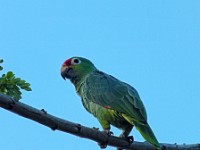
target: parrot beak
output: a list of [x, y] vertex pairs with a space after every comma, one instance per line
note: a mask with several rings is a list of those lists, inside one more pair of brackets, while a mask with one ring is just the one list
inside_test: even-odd
[[74, 77], [74, 73], [73, 69], [67, 66], [68, 65], [63, 65], [61, 68], [61, 75], [64, 80], [67, 78], [68, 79], [72, 79], [70, 78]]
[[66, 71], [68, 68], [68, 66], [66, 65], [62, 65], [61, 70], [61, 75], [64, 80], [66, 79], [66, 74], [65, 76]]

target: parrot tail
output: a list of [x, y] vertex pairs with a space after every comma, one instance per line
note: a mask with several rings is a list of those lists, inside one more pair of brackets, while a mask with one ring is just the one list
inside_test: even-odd
[[161, 147], [154, 134], [152, 130], [148, 124], [149, 123], [145, 124], [137, 124], [139, 123], [135, 124], [136, 129], [140, 132], [144, 139], [149, 142], [149, 143], [153, 145], [158, 149], [160, 150], [161, 148]]

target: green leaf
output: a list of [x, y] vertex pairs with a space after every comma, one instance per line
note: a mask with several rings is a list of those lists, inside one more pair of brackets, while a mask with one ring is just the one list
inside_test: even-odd
[[21, 89], [23, 89], [27, 91], [31, 91], [30, 84], [28, 83], [24, 83], [19, 85]]
[[10, 79], [13, 77], [14, 77], [14, 75], [12, 71], [8, 71], [10, 72], [7, 72], [7, 78]]
[[16, 84], [21, 87], [26, 81], [25, 80], [21, 80]]
[[21, 78], [15, 78], [13, 80], [15, 83], [19, 83], [21, 80]]
[[31, 91], [33, 90], [29, 87], [23, 88], [27, 91]]

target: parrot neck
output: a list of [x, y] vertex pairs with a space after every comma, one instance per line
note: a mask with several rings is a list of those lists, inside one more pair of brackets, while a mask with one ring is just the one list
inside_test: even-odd
[[93, 66], [94, 67], [87, 68], [87, 71], [85, 68], [85, 70], [80, 73], [82, 74], [78, 74], [74, 76], [74, 77], [70, 79], [71, 81], [74, 85], [76, 89], [76, 90], [78, 93], [79, 95], [81, 87], [86, 80], [93, 72], [97, 71], [97, 69]]
[[84, 79], [79, 80], [79, 79], [76, 78], [72, 80], [71, 81], [75, 87], [76, 90], [79, 95], [80, 95], [80, 90], [84, 82]]
[[75, 76], [69, 80], [73, 83], [73, 84], [75, 87], [78, 94], [80, 93], [80, 89], [85, 80], [88, 76], [89, 74], [86, 75], [81, 77], [79, 76]]

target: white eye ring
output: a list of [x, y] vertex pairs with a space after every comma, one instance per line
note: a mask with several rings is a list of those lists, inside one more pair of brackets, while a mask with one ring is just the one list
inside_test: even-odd
[[71, 64], [76, 65], [77, 65], [81, 63], [81, 59], [80, 61], [78, 58], [74, 58], [71, 60]]

